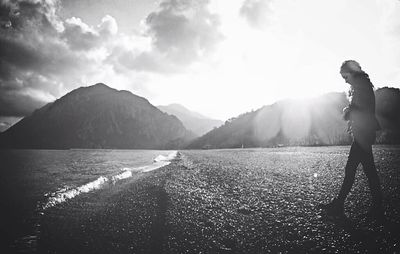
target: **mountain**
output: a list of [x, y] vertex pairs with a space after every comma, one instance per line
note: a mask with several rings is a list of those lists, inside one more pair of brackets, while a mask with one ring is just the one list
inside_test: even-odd
[[[227, 148], [250, 147], [265, 147], [287, 145], [333, 145], [348, 144], [351, 142], [351, 138], [347, 131], [347, 124], [342, 117], [342, 109], [349, 103], [345, 93], [330, 93], [307, 101], [293, 100], [284, 100], [248, 113], [243, 114], [235, 118], [230, 119], [222, 126], [209, 132], [203, 136], [194, 140], [187, 148]], [[400, 143], [400, 89], [384, 87], [376, 90], [376, 107], [377, 117], [383, 129], [377, 133], [377, 143]]]
[[177, 148], [195, 136], [189, 132], [177, 118], [162, 112], [143, 98], [126, 91], [118, 91], [100, 83], [92, 86], [77, 88], [54, 102], [50, 103], [35, 111], [31, 115], [26, 117], [0, 135], [0, 147], [7, 148], [29, 148], [52, 149], [87, 148], [151, 149]]
[[377, 140], [378, 143], [391, 144], [400, 144], [400, 89], [394, 88], [384, 87], [376, 90], [375, 94], [377, 103], [376, 107], [376, 111], [377, 117], [382, 129], [379, 133]]
[[172, 104], [165, 106], [157, 106], [162, 111], [175, 116], [182, 121], [182, 122], [187, 129], [193, 131], [196, 135], [200, 136], [206, 133], [214, 128], [222, 125], [223, 121], [212, 119], [195, 112], [189, 110], [183, 106], [179, 104]]

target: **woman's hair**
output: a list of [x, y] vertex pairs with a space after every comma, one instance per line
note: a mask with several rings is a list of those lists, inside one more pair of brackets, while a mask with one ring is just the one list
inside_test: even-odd
[[361, 68], [360, 64], [354, 60], [347, 60], [342, 63], [340, 70], [341, 73], [349, 73], [353, 74], [358, 73], [365, 73]]
[[371, 87], [373, 87], [373, 85], [371, 82], [367, 73], [363, 71], [360, 65], [357, 61], [353, 60], [347, 60], [343, 62], [340, 69], [340, 73], [349, 73], [353, 75], [355, 77], [363, 78], [366, 79], [368, 84], [370, 84]]

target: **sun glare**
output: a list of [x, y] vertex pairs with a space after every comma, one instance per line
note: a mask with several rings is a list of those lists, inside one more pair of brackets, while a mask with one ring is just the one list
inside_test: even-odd
[[[225, 1], [211, 1], [208, 7], [211, 13], [218, 13], [220, 29], [223, 39], [216, 44], [213, 51], [198, 53], [199, 59], [171, 74], [155, 73], [148, 75], [144, 72], [133, 72], [123, 66], [113, 66], [113, 69], [104, 69], [96, 80], [108, 82], [117, 88], [130, 90], [139, 95], [147, 98], [156, 105], [179, 103], [211, 117], [225, 120], [283, 99], [291, 98], [307, 101], [311, 98], [332, 91], [344, 91], [348, 88], [338, 73], [338, 67], [342, 61], [348, 57], [358, 59], [364, 63], [369, 61], [360, 50], [351, 50], [343, 41], [338, 30], [332, 31], [327, 38], [320, 38], [315, 34], [327, 29], [313, 19], [314, 15], [330, 26], [336, 25], [345, 29], [346, 34], [349, 32], [343, 22], [332, 18], [331, 14], [326, 16], [312, 12], [309, 17], [301, 19], [308, 7], [321, 3], [311, 0], [303, 4], [294, 4], [287, 1], [275, 2], [260, 12], [269, 19], [259, 19], [255, 21], [264, 23], [258, 26], [252, 26], [240, 12], [243, 0]], [[150, 52], [152, 48], [151, 40], [142, 39], [140, 44], [134, 43], [138, 38], [134, 37], [120, 36], [124, 47], [138, 47]], [[336, 12], [343, 11], [344, 3], [334, 6]], [[349, 13], [345, 12], [345, 17], [349, 19]], [[298, 19], [301, 25], [295, 26]], [[96, 79], [88, 78], [89, 83]]]

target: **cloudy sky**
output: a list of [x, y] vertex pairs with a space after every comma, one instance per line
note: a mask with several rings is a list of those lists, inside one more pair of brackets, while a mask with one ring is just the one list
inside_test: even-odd
[[347, 59], [356, 59], [370, 76], [376, 88], [385, 86], [400, 87], [400, 0], [160, 0], [0, 0], [0, 131], [45, 104], [59, 98], [75, 88], [102, 82], [117, 89], [124, 89], [146, 98], [154, 105], [177, 103], [208, 116], [223, 120], [285, 98], [305, 98], [332, 91], [344, 91], [348, 88], [338, 73], [341, 63]]

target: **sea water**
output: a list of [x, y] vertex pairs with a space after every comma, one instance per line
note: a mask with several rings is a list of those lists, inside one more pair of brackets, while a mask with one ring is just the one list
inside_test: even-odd
[[19, 237], [27, 237], [25, 231], [29, 231], [34, 217], [50, 208], [66, 202], [82, 194], [96, 191], [110, 184], [114, 185], [136, 174], [145, 174], [169, 164], [172, 159], [177, 155], [177, 151], [139, 150], [0, 150], [0, 192], [1, 214], [0, 226], [4, 245], [14, 244]]

